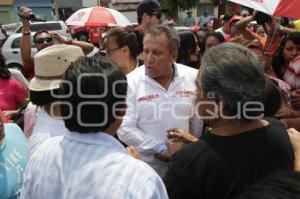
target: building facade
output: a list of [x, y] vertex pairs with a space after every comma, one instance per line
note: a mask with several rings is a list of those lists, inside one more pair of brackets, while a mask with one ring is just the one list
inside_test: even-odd
[[24, 6], [28, 7], [32, 9], [33, 13], [43, 16], [47, 19], [45, 20], [54, 20], [53, 11], [52, 0], [15, 0], [14, 6], [14, 12], [16, 19], [16, 21], [19, 21], [19, 17], [17, 15], [17, 11], [20, 7]]
[[0, 0], [0, 23], [5, 24], [16, 22], [16, 17], [14, 12], [15, 12], [13, 5], [14, 4], [14, 0]]
[[64, 21], [73, 13], [77, 10], [82, 8], [83, 6], [83, 1], [81, 0], [52, 0], [54, 6], [56, 2], [56, 5], [58, 8], [57, 7], [59, 18], [59, 19]]

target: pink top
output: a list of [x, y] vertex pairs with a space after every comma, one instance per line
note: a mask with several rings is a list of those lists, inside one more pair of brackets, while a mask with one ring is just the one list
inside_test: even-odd
[[25, 100], [27, 95], [27, 91], [25, 87], [19, 82], [17, 80], [10, 78], [12, 79], [0, 79], [0, 108], [2, 111], [15, 110], [19, 108], [19, 105], [23, 104], [23, 103]]

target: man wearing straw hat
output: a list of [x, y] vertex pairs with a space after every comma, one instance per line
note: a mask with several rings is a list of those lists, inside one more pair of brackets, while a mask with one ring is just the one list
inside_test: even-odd
[[[80, 47], [70, 45], [59, 44], [57, 45], [50, 46], [38, 52], [34, 57], [35, 65], [35, 77], [29, 82], [30, 97], [30, 101], [39, 107], [37, 108], [31, 104], [25, 109], [25, 129], [29, 129], [29, 125], [33, 130], [29, 140], [30, 150], [29, 154], [32, 155], [41, 144], [46, 140], [51, 137], [62, 135], [67, 131], [62, 120], [60, 118], [60, 109], [57, 103], [60, 97], [58, 90], [60, 86], [62, 76], [63, 76], [70, 63], [75, 61], [79, 57], [84, 55]], [[29, 137], [28, 132], [26, 132], [28, 137]]]
[[26, 169], [24, 176], [24, 187], [21, 197], [26, 198], [77, 199], [87, 198], [91, 199], [106, 198], [113, 198], [111, 199], [124, 198], [167, 199], [168, 197], [163, 183], [160, 177], [146, 164], [131, 157], [123, 146], [113, 137], [122, 122], [122, 118], [126, 110], [126, 106], [125, 102], [127, 90], [127, 84], [126, 77], [120, 69], [112, 62], [108, 58], [97, 56], [91, 57], [82, 57], [70, 65], [63, 78], [64, 82], [61, 86], [61, 94], [65, 96], [60, 106], [65, 126], [69, 131], [63, 136], [48, 139], [31, 158]]

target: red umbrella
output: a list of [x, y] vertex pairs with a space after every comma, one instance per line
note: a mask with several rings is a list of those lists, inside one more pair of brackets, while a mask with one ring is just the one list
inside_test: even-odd
[[130, 25], [130, 21], [121, 13], [115, 10], [99, 6], [95, 7], [85, 8], [79, 10], [74, 13], [66, 20], [66, 24], [68, 25], [85, 26], [115, 26], [113, 25], [125, 26]]
[[263, 12], [268, 14], [271, 15], [283, 17], [297, 18], [296, 19], [300, 18], [300, 1], [298, 0], [229, 0], [229, 1], [246, 6], [255, 10]]

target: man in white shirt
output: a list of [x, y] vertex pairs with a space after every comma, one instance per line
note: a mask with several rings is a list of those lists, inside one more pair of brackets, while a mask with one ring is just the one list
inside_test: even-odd
[[118, 136], [120, 140], [129, 145], [136, 147], [141, 154], [141, 158], [155, 169], [161, 177], [164, 175], [167, 169], [167, 163], [161, 160], [171, 156], [175, 144], [170, 144], [167, 139], [167, 130], [174, 128], [179, 128], [190, 132], [199, 137], [202, 131], [203, 123], [194, 113], [195, 105], [194, 106], [195, 96], [195, 85], [194, 81], [197, 74], [197, 70], [180, 64], [175, 63], [178, 54], [179, 38], [173, 30], [163, 25], [156, 25], [151, 27], [145, 35], [143, 44], [144, 44], [143, 54], [145, 65], [136, 69], [127, 75], [128, 85], [127, 104], [128, 108], [122, 124], [118, 132]]
[[224, 36], [222, 37], [227, 38], [229, 35], [230, 37], [231, 31], [230, 26], [230, 22], [229, 22], [231, 18], [232, 17], [228, 15], [224, 15], [222, 19], [222, 22], [223, 26], [215, 30], [215, 32], [219, 32]]
[[164, 185], [161, 179], [151, 167], [141, 161], [137, 160], [130, 156], [125, 148], [113, 137], [122, 122], [122, 117], [125, 113], [126, 107], [125, 102], [127, 90], [127, 86], [126, 77], [118, 67], [106, 58], [98, 56], [93, 57], [83, 57], [71, 64], [65, 73], [61, 89], [62, 99], [61, 112], [66, 128], [71, 132], [66, 132], [65, 136], [58, 136], [50, 138], [39, 147], [37, 152], [32, 155], [28, 163], [24, 176], [24, 186], [21, 194], [21, 198], [29, 198], [78, 199], [87, 198], [92, 199], [105, 198], [114, 199], [125, 198], [132, 199], [149, 198], [161, 199], [168, 198]]

